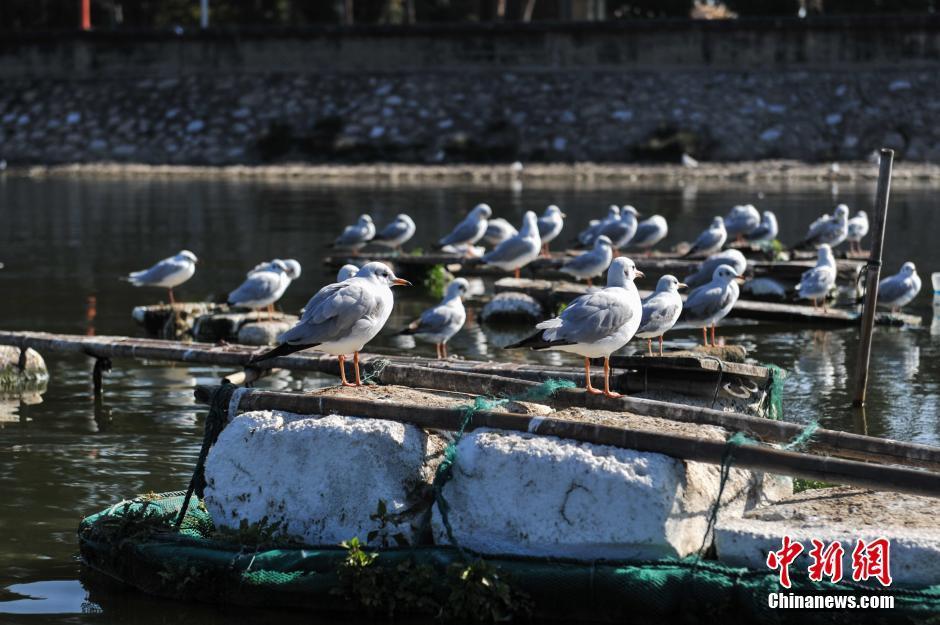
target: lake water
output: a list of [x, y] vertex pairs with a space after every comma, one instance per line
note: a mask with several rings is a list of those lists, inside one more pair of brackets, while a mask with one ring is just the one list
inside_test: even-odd
[[[487, 201], [498, 215], [518, 224], [523, 211], [557, 203], [569, 214], [564, 240], [611, 204], [633, 203], [644, 214], [662, 213], [670, 222], [669, 244], [689, 238], [733, 204], [750, 202], [778, 213], [783, 242], [796, 241], [810, 221], [839, 201], [871, 211], [872, 186], [789, 188], [768, 186], [599, 189], [505, 189], [446, 187], [400, 189], [321, 187], [309, 183], [147, 179], [119, 180], [0, 177], [0, 295], [0, 328], [78, 333], [87, 331], [86, 306], [89, 295], [97, 299], [97, 334], [137, 334], [130, 312], [134, 305], [160, 301], [164, 292], [133, 288], [117, 278], [186, 247], [202, 258], [195, 277], [177, 291], [180, 299], [196, 300], [225, 294], [259, 261], [273, 257], [297, 257], [305, 271], [281, 302], [287, 311], [298, 309], [331, 275], [319, 262], [342, 225], [369, 211], [380, 225], [404, 210], [419, 223], [415, 245], [426, 247], [477, 202]], [[271, 613], [221, 610], [153, 599], [79, 573], [75, 530], [80, 517], [138, 492], [179, 490], [187, 484], [202, 436], [202, 411], [191, 402], [193, 385], [218, 380], [220, 369], [118, 360], [106, 380], [104, 406], [97, 410], [89, 396], [91, 363], [85, 359], [46, 354], [52, 380], [41, 404], [0, 403], [0, 623], [180, 623], [269, 622]], [[729, 341], [745, 345], [756, 360], [779, 365], [789, 372], [784, 395], [785, 419], [923, 443], [940, 443], [940, 334], [931, 334], [930, 272], [940, 270], [940, 254], [934, 240], [940, 225], [933, 188], [895, 188], [886, 241], [886, 272], [893, 273], [905, 259], [917, 263], [925, 287], [909, 310], [925, 317], [921, 329], [878, 329], [875, 335], [869, 405], [865, 415], [848, 408], [858, 333], [853, 329], [823, 332], [804, 327], [733, 325], [720, 331]], [[453, 339], [450, 352], [468, 357], [506, 358], [498, 346], [506, 339], [475, 323]], [[417, 288], [402, 291], [388, 328], [402, 327], [429, 302], [427, 294]], [[332, 383], [335, 377], [282, 377], [267, 383], [299, 388]], [[696, 332], [677, 332], [666, 345], [689, 346], [697, 341]], [[387, 351], [400, 350], [398, 340], [383, 335], [370, 348]], [[305, 615], [277, 615], [282, 622], [316, 622]], [[433, 356], [433, 346], [418, 343], [415, 352]]]

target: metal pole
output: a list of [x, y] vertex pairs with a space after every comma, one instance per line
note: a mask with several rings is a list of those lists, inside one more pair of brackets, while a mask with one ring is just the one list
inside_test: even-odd
[[880, 168], [876, 196], [872, 240], [872, 248], [866, 268], [866, 285], [860, 342], [856, 371], [856, 385], [853, 406], [859, 407], [864, 406], [866, 398], [869, 367], [870, 363], [873, 328], [876, 309], [881, 266], [885, 227], [887, 215], [894, 150], [883, 148], [880, 152]]
[[201, 29], [209, 29], [209, 0], [200, 0], [200, 25]]

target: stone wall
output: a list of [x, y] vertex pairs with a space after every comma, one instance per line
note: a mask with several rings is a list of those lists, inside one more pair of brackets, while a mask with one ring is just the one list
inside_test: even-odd
[[52, 40], [42, 36], [0, 41], [0, 158], [12, 164], [111, 161], [212, 164], [294, 161], [322, 162], [653, 161], [677, 161], [684, 151], [706, 161], [789, 158], [812, 161], [863, 159], [879, 146], [895, 147], [904, 160], [940, 162], [940, 126], [933, 122], [940, 105], [934, 80], [940, 64], [940, 20], [895, 18], [879, 20], [792, 21], [709, 24], [687, 21], [650, 25], [582, 25], [401, 31], [384, 29], [236, 37], [219, 33], [173, 39], [152, 34], [134, 42], [124, 33]]

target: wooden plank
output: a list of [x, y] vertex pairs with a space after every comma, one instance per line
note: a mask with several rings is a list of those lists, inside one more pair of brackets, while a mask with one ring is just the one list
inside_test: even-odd
[[[550, 416], [532, 416], [483, 410], [474, 412], [468, 429], [487, 428], [524, 432], [666, 455], [677, 458], [722, 465], [730, 448], [723, 441], [563, 419]], [[758, 444], [746, 444], [731, 448], [733, 466], [866, 488], [940, 497], [940, 474], [907, 467], [873, 464], [772, 448]], [[242, 396], [239, 403], [240, 410], [281, 410], [301, 414], [339, 414], [356, 417], [385, 419], [430, 429], [459, 431], [466, 413], [462, 407], [444, 408], [395, 402], [379, 402], [318, 394], [300, 394], [254, 390]], [[199, 386], [194, 394], [198, 402], [207, 402], [215, 387]]]

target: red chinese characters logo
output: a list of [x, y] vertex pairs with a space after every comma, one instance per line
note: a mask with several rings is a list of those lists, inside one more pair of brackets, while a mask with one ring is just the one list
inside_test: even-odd
[[767, 566], [771, 569], [779, 569], [780, 583], [784, 588], [791, 588], [791, 583], [789, 573], [789, 566], [802, 552], [805, 549], [801, 543], [792, 541], [790, 537], [785, 535], [782, 544], [782, 548], [778, 551], [772, 551], [768, 553], [766, 561]]
[[833, 583], [839, 582], [843, 577], [843, 563], [844, 549], [838, 540], [826, 546], [821, 540], [811, 539], [813, 547], [809, 553], [812, 562], [808, 569], [809, 577], [812, 581], [822, 581], [824, 577]]
[[[851, 554], [852, 581], [876, 580], [886, 587], [891, 585], [892, 581], [890, 573], [890, 543], [885, 537], [869, 541], [858, 539]], [[809, 580], [816, 582], [826, 581], [837, 583], [843, 579], [843, 560], [846, 552], [839, 540], [828, 544], [818, 539], [811, 539], [812, 548], [807, 553], [811, 562], [807, 569]], [[789, 536], [783, 536], [781, 549], [768, 552], [766, 560], [768, 568], [779, 571], [779, 584], [785, 588], [792, 588], [789, 568], [804, 551], [803, 544], [794, 540]]]
[[852, 553], [852, 580], [857, 581], [866, 581], [871, 578], [875, 578], [884, 586], [890, 586], [892, 582], [890, 571], [890, 542], [885, 538], [878, 538], [867, 543], [859, 538]]

